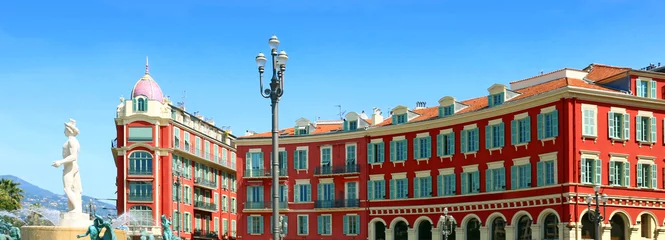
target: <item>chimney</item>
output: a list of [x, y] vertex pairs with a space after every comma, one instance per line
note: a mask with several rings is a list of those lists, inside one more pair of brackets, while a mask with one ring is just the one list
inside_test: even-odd
[[251, 136], [257, 133], [253, 132], [255, 131], [246, 130], [246, 132], [244, 136]]
[[365, 120], [369, 118], [368, 117], [364, 110], [362, 110], [361, 114], [359, 116], [360, 118]]
[[416, 106], [414, 110], [417, 109], [424, 109], [426, 106], [426, 102], [421, 101], [417, 101], [419, 102], [416, 102]]
[[374, 109], [373, 107], [373, 113], [371, 117], [371, 125], [374, 126], [381, 123], [384, 120], [381, 112], [380, 109], [375, 107]]

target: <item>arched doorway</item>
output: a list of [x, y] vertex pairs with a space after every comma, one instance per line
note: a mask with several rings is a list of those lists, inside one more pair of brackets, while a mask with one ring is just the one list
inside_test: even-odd
[[378, 221], [374, 223], [374, 229], [375, 235], [374, 239], [377, 240], [385, 240], [385, 231], [386, 227], [384, 223], [380, 221]]
[[427, 220], [423, 220], [418, 224], [417, 235], [417, 239], [420, 240], [432, 240], [432, 224]]
[[506, 240], [505, 228], [506, 222], [502, 217], [496, 217], [491, 223], [491, 227], [490, 240]]
[[594, 212], [589, 212], [585, 213], [582, 217], [581, 221], [582, 225], [582, 238], [589, 239], [595, 239], [596, 231], [596, 225], [592, 222], [591, 222], [589, 218], [590, 218], [589, 214]]
[[554, 214], [550, 213], [544, 218], [543, 223], [543, 239], [546, 240], [558, 240], [559, 238], [559, 221], [558, 217]]
[[480, 240], [480, 227], [481, 225], [479, 220], [475, 218], [472, 218], [474, 219], [469, 220], [466, 225], [466, 240]]
[[532, 238], [531, 229], [531, 225], [532, 221], [529, 216], [525, 215], [521, 217], [520, 217], [517, 223], [517, 230], [516, 228], [517, 234], [517, 240], [531, 240]]
[[396, 223], [394, 229], [394, 240], [408, 240], [408, 226], [404, 221], [400, 221]]
[[611, 229], [611, 240], [626, 240], [625, 235], [626, 234], [625, 227], [626, 225], [624, 220], [621, 216], [620, 214], [616, 214], [610, 219]]
[[650, 215], [646, 213], [644, 213], [639, 218], [640, 222], [641, 234], [642, 239], [650, 239], [654, 238], [654, 234], [657, 224], [654, 218]]

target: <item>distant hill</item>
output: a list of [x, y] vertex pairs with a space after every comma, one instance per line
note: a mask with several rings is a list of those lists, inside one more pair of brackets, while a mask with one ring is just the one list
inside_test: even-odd
[[[40, 203], [42, 206], [64, 212], [68, 210], [68, 204], [66, 196], [63, 194], [56, 194], [28, 182], [18, 177], [10, 175], [0, 175], [0, 179], [9, 179], [20, 184], [19, 186], [24, 192], [24, 198], [21, 204], [25, 207], [29, 206], [35, 203]], [[115, 209], [115, 205], [96, 200], [92, 197], [83, 195], [83, 208], [86, 209], [91, 199], [97, 208], [97, 213], [102, 216], [110, 215], [114, 216], [118, 213]]]

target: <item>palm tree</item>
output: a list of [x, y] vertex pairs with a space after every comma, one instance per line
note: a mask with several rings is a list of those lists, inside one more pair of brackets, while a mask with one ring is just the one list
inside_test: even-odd
[[0, 205], [6, 205], [13, 206], [13, 209], [6, 209], [9, 210], [15, 210], [21, 208], [21, 202], [24, 196], [23, 195], [24, 191], [19, 187], [20, 184], [9, 179], [0, 179], [0, 191], [7, 195], [8, 199], [4, 199], [4, 197], [0, 197], [4, 201], [9, 201], [9, 203], [1, 204]]

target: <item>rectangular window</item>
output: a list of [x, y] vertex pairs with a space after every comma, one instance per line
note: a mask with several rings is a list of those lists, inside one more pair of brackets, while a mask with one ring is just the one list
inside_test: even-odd
[[506, 168], [502, 167], [501, 168], [487, 169], [486, 172], [486, 192], [489, 192], [502, 191], [506, 189], [505, 176], [505, 169]]
[[428, 136], [424, 137], [414, 138], [413, 145], [414, 143], [414, 158], [417, 159], [427, 159], [431, 158], [431, 136]]
[[642, 188], [657, 188], [657, 168], [655, 164], [639, 163], [637, 165], [637, 187]]
[[180, 148], [180, 129], [176, 127], [173, 128], [174, 134], [174, 148]]
[[386, 195], [385, 190], [386, 189], [385, 184], [385, 180], [369, 180], [368, 183], [368, 199], [371, 200], [385, 199]]
[[308, 216], [304, 215], [299, 215], [298, 218], [297, 226], [298, 230], [298, 235], [308, 235]]
[[185, 131], [184, 132], [184, 138], [185, 142], [184, 147], [186, 152], [190, 152], [190, 136], [189, 132]]
[[391, 141], [391, 150], [390, 148], [391, 154], [391, 161], [405, 161], [407, 158], [407, 152], [408, 154], [407, 147], [407, 140], [405, 139], [403, 140], [397, 140]]
[[246, 200], [247, 202], [245, 207], [248, 209], [259, 209], [264, 207], [264, 187], [262, 186], [248, 186], [247, 189], [247, 198]]
[[215, 217], [214, 220], [214, 231], [218, 233], [219, 233], [219, 218]]
[[490, 95], [488, 97], [488, 106], [491, 107], [495, 106], [500, 105], [505, 101], [505, 93], [501, 93]]
[[450, 116], [454, 115], [454, 104], [444, 107], [443, 108], [443, 116]]
[[617, 186], [630, 187], [630, 163], [627, 161], [618, 161], [610, 160], [609, 180], [609, 184], [613, 186]]
[[437, 176], [437, 196], [451, 196], [456, 194], [455, 190], [456, 184], [456, 179], [455, 174], [449, 174], [445, 175], [441, 175]]
[[263, 216], [248, 216], [248, 234], [263, 234]]
[[541, 140], [558, 137], [558, 110], [553, 110], [553, 111], [546, 113], [538, 114], [538, 139]]
[[475, 171], [473, 172], [463, 172], [461, 175], [461, 182], [462, 194], [476, 193], [480, 192], [480, 184], [479, 171]]
[[190, 232], [191, 230], [191, 224], [192, 226], [191, 218], [191, 214], [189, 213], [185, 213], [185, 223], [184, 228], [185, 232]]
[[282, 172], [286, 173], [287, 171], [288, 165], [287, 156], [287, 152], [285, 151], [281, 151], [278, 153], [279, 160], [278, 158], [279, 164], [280, 172]]
[[491, 125], [487, 125], [485, 129], [486, 137], [486, 149], [489, 149], [500, 148], [504, 146], [504, 123], [502, 122], [497, 124]]
[[461, 152], [464, 153], [470, 153], [477, 152], [479, 149], [479, 129], [477, 128], [473, 128], [475, 129], [470, 129], [462, 130], [461, 135]]
[[601, 160], [597, 159], [587, 158], [582, 158], [581, 165], [581, 183], [586, 184], [600, 184], [601, 180], [602, 170]]
[[597, 124], [596, 116], [597, 118], [597, 113], [595, 109], [584, 109], [583, 112], [583, 128], [582, 126], [584, 136], [593, 136], [593, 137], [597, 136], [597, 129], [596, 122]]
[[431, 176], [426, 176], [428, 177], [418, 177], [414, 178], [414, 196], [417, 198], [431, 197], [432, 195], [432, 180]]
[[153, 139], [153, 128], [151, 127], [129, 127], [129, 132], [128, 141], [133, 142], [139, 142], [152, 141]]
[[455, 133], [453, 132], [449, 132], [451, 133], [441, 134], [437, 135], [437, 155], [440, 156], [451, 156], [454, 154], [455, 146]]
[[307, 165], [307, 150], [296, 150], [294, 153], [294, 168], [298, 170], [306, 170], [308, 166]]
[[358, 215], [345, 215], [343, 218], [343, 233], [346, 235], [356, 235], [360, 233], [360, 216]]
[[231, 235], [232, 237], [236, 237], [237, 233], [237, 225], [235, 220], [232, 220], [232, 223], [231, 227], [232, 227], [231, 231]]
[[233, 213], [237, 213], [237, 203], [236, 198], [231, 198], [231, 212]]
[[393, 124], [403, 124], [407, 122], [407, 117], [408, 113], [403, 113], [405, 114], [393, 115]]
[[294, 201], [297, 202], [311, 202], [311, 185], [309, 184], [296, 184], [294, 188]]
[[350, 121], [349, 124], [349, 130], [356, 130], [358, 127], [358, 120], [354, 120], [356, 121]]
[[219, 163], [219, 147], [217, 145], [213, 145], [213, 161], [217, 163]]
[[318, 234], [325, 235], [331, 235], [332, 231], [332, 225], [331, 218], [333, 218], [329, 215], [320, 215], [322, 216], [318, 216], [317, 227], [318, 225]]
[[210, 142], [206, 140], [204, 140], [204, 158], [208, 160], [210, 160]]
[[390, 195], [391, 193], [391, 199], [404, 199], [408, 198], [409, 191], [408, 180], [408, 179], [404, 178], [406, 179], [391, 179], [391, 190]]
[[318, 205], [324, 208], [330, 208], [334, 206], [335, 196], [335, 187], [334, 183], [321, 183], [317, 185], [317, 192], [318, 194], [317, 199]]
[[367, 152], [368, 159], [368, 163], [383, 163], [384, 161], [384, 144], [385, 143], [382, 142], [378, 143], [369, 143], [368, 146], [368, 154]]
[[228, 220], [225, 218], [223, 218], [222, 221], [222, 233], [221, 231], [222, 236], [225, 235], [227, 235], [229, 233], [228, 230]]
[[532, 186], [531, 173], [531, 163], [525, 163], [527, 164], [519, 165], [515, 165], [511, 167], [511, 183], [512, 189], [520, 189], [527, 188]]
[[325, 148], [321, 148], [321, 163], [322, 173], [327, 174], [333, 173], [332, 172], [332, 149], [331, 147], [327, 147]]
[[228, 199], [226, 195], [223, 195], [222, 198], [222, 210], [223, 212], [227, 212], [228, 210]]
[[636, 116], [636, 134], [638, 142], [647, 143], [655, 143], [657, 138], [656, 130], [657, 128], [656, 117]]
[[132, 201], [152, 201], [153, 199], [152, 193], [153, 191], [153, 186], [152, 182], [130, 182], [129, 185], [129, 200]]
[[346, 185], [346, 195], [345, 199], [349, 199], [352, 200], [358, 199], [357, 192], [357, 187], [358, 183], [356, 182], [347, 182]]
[[355, 167], [357, 163], [356, 158], [356, 146], [354, 145], [349, 145], [347, 146], [346, 147], [346, 159], [347, 169], [349, 169], [349, 167]]
[[637, 79], [636, 80], [636, 89], [637, 91], [636, 96], [655, 99], [657, 98], [657, 82], [650, 79], [643, 79], [639, 78]]
[[608, 112], [608, 130], [609, 138], [619, 140], [625, 140], [629, 139], [630, 133], [630, 118], [629, 114], [617, 113], [612, 112]]
[[530, 142], [531, 138], [530, 129], [531, 129], [530, 124], [530, 116], [523, 117], [525, 118], [510, 121], [512, 122], [511, 123], [511, 141], [513, 145], [515, 145], [522, 144]]

